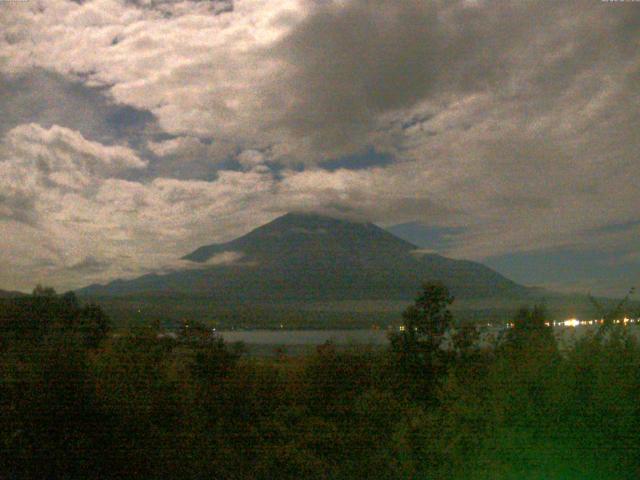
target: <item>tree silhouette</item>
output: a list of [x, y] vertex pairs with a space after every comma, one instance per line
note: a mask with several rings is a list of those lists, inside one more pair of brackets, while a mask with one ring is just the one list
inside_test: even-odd
[[403, 312], [403, 323], [400, 334], [393, 334], [390, 338], [392, 351], [396, 353], [399, 368], [404, 378], [403, 383], [405, 388], [409, 389], [414, 397], [430, 398], [436, 380], [446, 372], [446, 354], [441, 348], [445, 333], [450, 329], [453, 318], [449, 308], [454, 299], [450, 294], [448, 288], [440, 283], [425, 283], [421, 292], [413, 304]]
[[631, 287], [626, 295], [611, 309], [607, 309], [603, 304], [590, 294], [587, 296], [596, 310], [599, 318], [603, 321], [598, 331], [599, 336], [600, 335], [604, 334], [613, 324], [615, 320], [618, 320], [623, 317], [628, 309], [630, 299], [635, 292], [635, 287]]
[[543, 305], [536, 305], [531, 309], [527, 307], [521, 307], [513, 318], [513, 327], [506, 331], [505, 338], [507, 344], [512, 347], [518, 349], [522, 349], [526, 347], [541, 346], [555, 346], [555, 340], [553, 336], [553, 332], [549, 322], [546, 310]]
[[440, 347], [444, 335], [451, 326], [453, 318], [449, 308], [454, 299], [445, 285], [438, 283], [425, 283], [421, 293], [416, 299], [413, 305], [409, 306], [403, 313], [403, 331], [401, 337], [406, 348], [412, 348], [420, 344], [424, 346], [429, 350], [434, 350]]
[[78, 327], [86, 346], [93, 348], [97, 347], [101, 341], [105, 339], [110, 329], [111, 323], [109, 318], [99, 305], [94, 304], [90, 304], [80, 310], [79, 316]]

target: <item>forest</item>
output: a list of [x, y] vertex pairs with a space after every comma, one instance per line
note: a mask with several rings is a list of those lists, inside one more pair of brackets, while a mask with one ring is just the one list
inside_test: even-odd
[[159, 324], [151, 322], [116, 334], [110, 329], [113, 322], [98, 305], [82, 305], [73, 294], [58, 295], [51, 289], [39, 287], [29, 296], [2, 300], [0, 307], [0, 478], [13, 479], [137, 478], [166, 479], [634, 479], [640, 478], [640, 345], [628, 327], [613, 321], [617, 312], [605, 313], [603, 324], [561, 348], [546, 322], [544, 306], [522, 307], [511, 321], [513, 326], [488, 342], [479, 342], [479, 329], [467, 323], [461, 326], [451, 312], [452, 297], [443, 285], [426, 284], [414, 304], [403, 313], [403, 331], [391, 335], [388, 348], [318, 346], [313, 354], [300, 356], [249, 357], [241, 344], [228, 344], [200, 324], [181, 325], [176, 338], [163, 335]]

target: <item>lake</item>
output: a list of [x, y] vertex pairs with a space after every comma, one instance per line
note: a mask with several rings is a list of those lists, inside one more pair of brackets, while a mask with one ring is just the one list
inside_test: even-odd
[[[316, 346], [321, 345], [329, 341], [337, 346], [344, 347], [357, 345], [362, 346], [382, 347], [388, 344], [388, 331], [384, 329], [378, 330], [369, 329], [339, 330], [292, 330], [282, 329], [278, 330], [228, 330], [215, 332], [228, 343], [245, 342], [250, 355], [271, 355], [276, 353], [277, 349], [283, 350], [290, 354], [299, 354], [313, 351]], [[566, 327], [559, 326], [554, 328], [554, 332], [561, 348], [571, 343], [578, 337], [591, 330], [595, 330], [598, 326], [588, 326]], [[483, 330], [483, 337], [498, 335], [505, 328], [495, 327], [485, 328]], [[626, 328], [632, 329], [637, 336], [640, 331], [637, 325], [630, 325]]]
[[339, 345], [361, 344], [384, 345], [388, 343], [387, 330], [374, 330], [370, 329], [354, 330], [290, 330], [282, 329], [280, 330], [242, 330], [217, 332], [226, 342], [236, 342], [240, 341], [250, 344], [270, 345], [274, 346], [287, 345], [319, 345], [329, 341]]

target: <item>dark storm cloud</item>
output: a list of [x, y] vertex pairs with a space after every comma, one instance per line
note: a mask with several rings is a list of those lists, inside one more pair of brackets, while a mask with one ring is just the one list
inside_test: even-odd
[[0, 193], [0, 220], [11, 220], [28, 225], [35, 225], [37, 222], [37, 212], [34, 198], [19, 192], [10, 196]]
[[85, 138], [106, 143], [111, 143], [125, 141], [131, 144], [139, 144], [147, 128], [153, 125], [155, 119], [149, 112], [122, 105], [115, 104], [109, 100], [104, 89], [88, 87], [78, 81], [71, 81], [58, 74], [40, 69], [34, 69], [18, 76], [3, 76], [0, 72], [0, 137], [16, 126], [29, 123], [37, 123], [46, 128], [55, 125], [69, 128], [80, 132]]
[[[296, 132], [314, 136], [316, 141], [323, 145], [348, 144], [354, 135], [370, 129], [376, 115], [392, 110], [409, 107], [437, 91], [483, 89], [487, 83], [494, 82], [500, 69], [502, 48], [493, 48], [491, 44], [505, 41], [513, 27], [502, 28], [502, 37], [491, 39], [488, 34], [492, 28], [479, 22], [480, 15], [472, 11], [464, 13], [460, 3], [446, 8], [435, 3], [416, 1], [394, 2], [357, 0], [341, 5], [332, 4], [321, 8], [282, 41], [279, 51], [291, 64], [295, 72], [291, 82], [293, 102], [283, 121]], [[442, 19], [445, 14], [450, 18]]]
[[422, 101], [432, 99], [444, 105], [461, 94], [472, 92], [492, 92], [499, 96], [545, 94], [545, 98], [538, 98], [533, 108], [540, 108], [573, 84], [576, 78], [599, 62], [621, 60], [635, 56], [639, 31], [638, 19], [640, 10], [629, 5], [608, 7], [595, 2], [485, 1], [444, 1], [428, 2], [417, 0], [390, 2], [382, 0], [355, 0], [324, 4], [281, 41], [276, 52], [291, 65], [293, 73], [284, 95], [289, 97], [280, 124], [296, 134], [311, 138], [318, 147], [331, 150], [337, 146], [356, 147], [362, 136], [372, 129], [378, 116], [387, 112], [410, 108]]
[[[143, 8], [156, 9], [165, 12], [166, 16], [171, 16], [171, 8], [164, 8], [167, 7], [171, 7], [171, 5], [182, 1], [184, 0], [126, 0], [127, 3]], [[218, 14], [232, 12], [234, 8], [234, 0], [190, 0], [194, 3], [208, 4], [210, 7], [210, 12], [214, 14]]]
[[109, 266], [108, 262], [101, 261], [92, 256], [88, 256], [80, 261], [68, 267], [68, 270], [75, 272], [84, 273], [98, 273], [106, 270]]

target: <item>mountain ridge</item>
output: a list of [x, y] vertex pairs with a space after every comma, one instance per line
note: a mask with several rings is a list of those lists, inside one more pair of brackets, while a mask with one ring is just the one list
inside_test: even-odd
[[27, 294], [23, 292], [17, 291], [9, 291], [0, 289], [0, 299], [9, 299], [22, 297], [27, 296]]
[[83, 295], [115, 296], [139, 293], [178, 293], [209, 296], [223, 301], [264, 302], [365, 299], [411, 299], [424, 281], [439, 281], [446, 284], [456, 296], [477, 298], [498, 295], [525, 295], [529, 290], [483, 265], [472, 261], [450, 259], [437, 254], [420, 252], [418, 247], [371, 223], [353, 221], [315, 214], [291, 212], [258, 227], [244, 235], [228, 242], [201, 246], [181, 258], [193, 264], [191, 268], [160, 275], [150, 274], [131, 280], [117, 280], [104, 285], [93, 285], [77, 291]]

